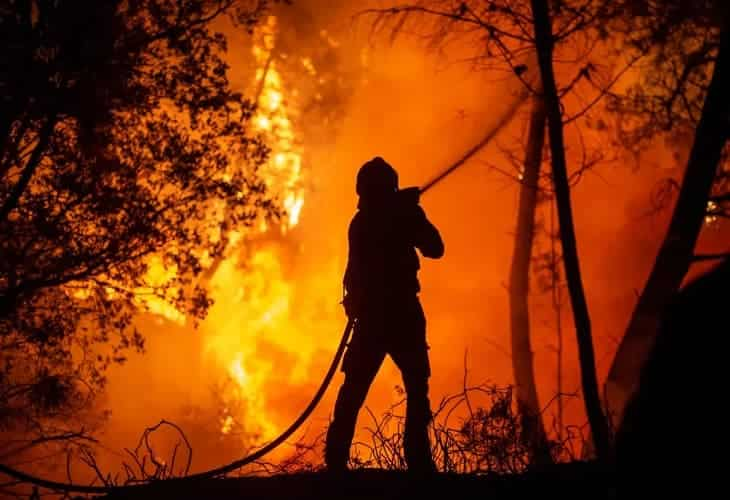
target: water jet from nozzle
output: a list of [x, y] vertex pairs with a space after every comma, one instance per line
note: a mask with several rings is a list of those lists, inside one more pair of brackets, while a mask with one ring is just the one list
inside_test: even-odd
[[[507, 111], [500, 119], [495, 126], [488, 130], [487, 134], [474, 146], [470, 149], [460, 158], [421, 187], [417, 188], [421, 194], [426, 192], [460, 167], [468, 160], [489, 143], [499, 131], [507, 125], [516, 113], [522, 103], [529, 97], [530, 93], [528, 89], [523, 87], [515, 100]], [[405, 188], [408, 189], [416, 189], [414, 188]]]

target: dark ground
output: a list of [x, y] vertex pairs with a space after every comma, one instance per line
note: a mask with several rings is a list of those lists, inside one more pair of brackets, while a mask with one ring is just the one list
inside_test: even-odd
[[377, 470], [361, 470], [348, 473], [346, 477], [335, 477], [322, 473], [306, 473], [265, 477], [251, 477], [207, 480], [199, 482], [167, 483], [154, 484], [106, 496], [107, 499], [265, 499], [269, 500], [312, 499], [322, 500], [327, 499], [394, 499], [421, 498], [451, 500], [476, 498], [503, 499], [541, 498], [545, 499], [562, 498], [608, 499], [615, 498], [612, 486], [596, 464], [579, 462], [552, 466], [518, 475], [454, 475], [440, 474], [428, 479], [413, 477], [404, 472]]

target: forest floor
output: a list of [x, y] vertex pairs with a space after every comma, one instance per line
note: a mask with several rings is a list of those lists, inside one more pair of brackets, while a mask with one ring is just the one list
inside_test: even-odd
[[321, 472], [313, 472], [256, 477], [213, 479], [195, 482], [162, 482], [119, 492], [103, 497], [110, 500], [133, 499], [264, 499], [268, 500], [387, 499], [421, 498], [451, 500], [477, 498], [502, 499], [543, 498], [567, 498], [604, 499], [615, 498], [612, 485], [607, 476], [596, 464], [587, 462], [577, 462], [550, 466], [520, 474], [494, 475], [437, 474], [427, 478], [418, 478], [405, 472], [373, 469], [356, 470], [339, 477]]

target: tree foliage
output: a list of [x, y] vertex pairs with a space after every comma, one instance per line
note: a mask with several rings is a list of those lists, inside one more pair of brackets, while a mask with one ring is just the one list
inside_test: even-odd
[[719, 45], [719, 36], [722, 8], [721, 3], [715, 0], [694, 1], [686, 0], [640, 0], [626, 3], [625, 15], [614, 17], [610, 26], [621, 38], [621, 51], [632, 51], [643, 56], [637, 68], [637, 77], [624, 94], [614, 94], [609, 102], [612, 110], [618, 113], [622, 126], [621, 131], [626, 145], [636, 146], [658, 134], [665, 133], [676, 128], [693, 128], [697, 124]]
[[104, 369], [111, 363], [122, 362], [128, 348], [143, 349], [144, 339], [132, 324], [135, 312], [165, 302], [197, 319], [203, 316], [211, 303], [205, 291], [195, 280], [208, 261], [222, 250], [219, 239], [222, 204], [233, 206], [228, 222], [242, 229], [262, 216], [276, 216], [278, 212], [256, 170], [266, 158], [267, 148], [248, 126], [254, 105], [230, 87], [224, 56], [227, 40], [220, 27], [250, 30], [270, 6], [268, 0], [53, 0], [15, 0], [0, 6], [1, 71], [0, 76], [0, 381], [0, 425], [34, 432], [66, 405], [86, 401], [104, 384]]
[[[625, 1], [622, 15], [613, 17], [609, 26], [622, 39], [618, 47], [623, 53], [641, 57], [641, 63], [637, 65], [636, 78], [626, 90], [620, 93], [611, 93], [607, 109], [617, 117], [617, 134], [621, 145], [637, 153], [649, 146], [657, 138], [666, 137], [671, 148], [682, 148], [691, 142], [693, 132], [699, 120], [719, 48], [722, 23], [730, 6], [720, 0], [641, 0], [637, 1]], [[730, 165], [724, 156], [717, 173], [707, 212], [708, 218], [730, 217]]]

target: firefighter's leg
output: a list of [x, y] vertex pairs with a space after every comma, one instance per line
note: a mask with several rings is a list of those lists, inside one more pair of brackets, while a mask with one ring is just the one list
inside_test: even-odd
[[343, 370], [345, 374], [345, 379], [340, 389], [336, 400], [333, 419], [328, 429], [326, 439], [325, 462], [329, 470], [338, 471], [346, 470], [350, 448], [354, 434], [357, 417], [365, 399], [370, 386], [382, 363], [385, 353], [379, 345], [368, 345], [355, 337], [348, 350], [343, 361]]
[[428, 357], [428, 348], [425, 338], [425, 321], [419, 307], [414, 314], [403, 327], [409, 330], [409, 335], [403, 337], [409, 342], [397, 346], [389, 352], [394, 361], [401, 371], [407, 396], [406, 422], [404, 440], [404, 451], [409, 470], [420, 472], [433, 472], [435, 468], [432, 457], [428, 429], [432, 417], [428, 392], [428, 382], [430, 375], [430, 365]]
[[406, 359], [399, 363], [402, 372], [407, 398], [406, 421], [405, 425], [404, 446], [405, 456], [410, 470], [430, 472], [434, 469], [428, 432], [428, 427], [432, 416], [428, 394], [428, 373], [422, 366], [428, 364], [426, 346], [418, 347], [404, 356]]

